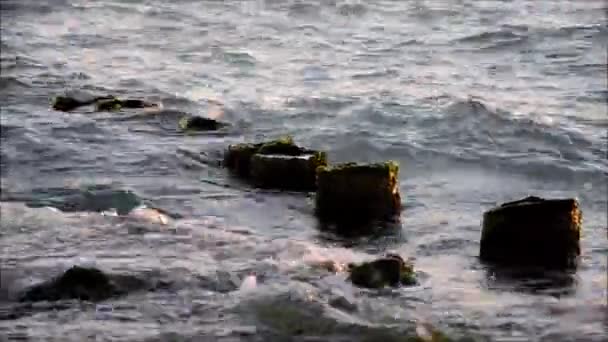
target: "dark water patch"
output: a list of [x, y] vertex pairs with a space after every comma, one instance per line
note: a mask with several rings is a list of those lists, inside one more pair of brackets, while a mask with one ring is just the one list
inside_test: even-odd
[[382, 70], [372, 70], [368, 72], [362, 73], [360, 72], [352, 75], [351, 77], [356, 80], [361, 80], [379, 78], [390, 78], [399, 76], [399, 72], [397, 70], [391, 69], [386, 69], [386, 68]]
[[15, 77], [0, 77], [0, 89], [5, 95], [10, 94], [14, 95], [18, 94], [22, 94], [32, 87], [25, 82]]
[[595, 76], [606, 72], [607, 64], [595, 63], [584, 63], [582, 64], [571, 64], [567, 66], [567, 73], [573, 73], [577, 75], [584, 76]]
[[480, 49], [480, 51], [491, 52], [508, 48], [513, 48], [529, 42], [529, 37], [524, 34], [520, 34], [507, 30], [499, 30], [497, 31], [488, 31], [468, 36], [454, 40], [455, 43], [470, 45], [476, 48]]
[[315, 18], [317, 19], [321, 17], [322, 8], [319, 5], [315, 4], [300, 2], [296, 2], [288, 4], [287, 11], [288, 16], [292, 17], [305, 19], [310, 18]]
[[359, 3], [341, 3], [336, 5], [336, 11], [340, 16], [351, 17], [359, 17], [364, 16], [367, 12], [367, 8], [365, 4]]
[[514, 40], [525, 39], [525, 35], [515, 33], [509, 30], [500, 30], [496, 31], [487, 31], [471, 35], [456, 39], [456, 42], [469, 43], [494, 43], [498, 41], [509, 41]]
[[[260, 330], [277, 340], [285, 339], [307, 341], [359, 341], [363, 342], [382, 341], [419, 341], [418, 335], [420, 330], [413, 320], [408, 321], [403, 318], [393, 320], [389, 323], [383, 324], [373, 323], [345, 311], [335, 309], [325, 303], [325, 298], [314, 291], [302, 291], [279, 292], [274, 295], [266, 295], [247, 301], [240, 310], [242, 316], [253, 321]], [[455, 329], [437, 330], [426, 323], [429, 334], [434, 331], [438, 335], [448, 336], [456, 341], [466, 341], [465, 335]], [[486, 341], [480, 336], [475, 336], [474, 341]]]
[[318, 241], [329, 246], [341, 246], [347, 248], [352, 248], [375, 254], [380, 253], [388, 249], [395, 248], [402, 244], [407, 242], [408, 233], [404, 230], [406, 229], [400, 222], [380, 222], [370, 223], [363, 225], [355, 223], [347, 224], [334, 224], [322, 222], [317, 222], [317, 228], [319, 232], [316, 236]]
[[448, 254], [455, 254], [479, 245], [475, 242], [471, 241], [470, 239], [460, 238], [443, 238], [427, 243], [419, 244], [417, 247], [418, 250], [416, 254], [423, 256], [428, 256]]
[[[299, 98], [291, 98], [286, 101], [286, 105], [291, 108], [298, 108], [313, 109], [319, 111], [326, 111], [333, 112], [342, 110], [351, 106], [359, 102], [359, 99], [354, 97], [301, 97]], [[327, 113], [324, 115], [331, 115], [331, 113]]]
[[577, 284], [577, 278], [575, 273], [568, 271], [550, 271], [539, 269], [517, 269], [491, 266], [485, 269], [486, 277], [484, 286], [490, 290], [499, 291], [514, 291], [536, 295], [547, 295], [557, 297], [568, 296], [575, 293]]
[[6, 1], [2, 1], [0, 7], [3, 15], [15, 14], [20, 15], [45, 15], [61, 9], [69, 5], [69, 0], [57, 0], [45, 1], [44, 3], [40, 3], [36, 1], [20, 1], [8, 0]]
[[125, 215], [135, 208], [143, 204], [141, 199], [137, 195], [131, 191], [118, 189], [109, 185], [92, 185], [87, 187], [83, 187], [79, 189], [67, 188], [50, 188], [42, 189], [36, 188], [32, 189], [30, 193], [12, 193], [2, 192], [2, 201], [23, 202], [29, 207], [33, 208], [48, 207], [52, 207], [65, 212], [84, 212], [88, 211], [99, 212], [114, 210], [120, 215]]

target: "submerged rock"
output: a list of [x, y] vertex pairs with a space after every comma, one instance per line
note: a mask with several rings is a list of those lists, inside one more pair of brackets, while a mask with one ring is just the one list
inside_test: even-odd
[[90, 105], [98, 101], [109, 100], [113, 99], [113, 96], [105, 96], [90, 98], [92, 99], [81, 100], [74, 97], [64, 96], [58, 96], [53, 100], [52, 107], [53, 109], [61, 111], [70, 111], [79, 107]]
[[367, 288], [381, 288], [387, 286], [395, 287], [401, 285], [409, 286], [416, 285], [417, 281], [412, 263], [405, 262], [399, 255], [387, 255], [386, 257], [370, 262], [366, 262], [359, 265], [349, 264], [350, 279], [354, 285]]
[[349, 163], [337, 165], [330, 167], [321, 167], [317, 169], [317, 192], [315, 202], [317, 215], [322, 221], [335, 222], [359, 222], [381, 220], [396, 220], [401, 209], [401, 201], [398, 184], [398, 177], [399, 167], [397, 163], [390, 161], [385, 163], [369, 164], [362, 164]]
[[582, 214], [575, 199], [544, 199], [537, 197], [528, 197], [521, 200], [506, 203], [484, 213], [480, 247], [480, 258], [485, 261], [503, 265], [526, 266], [540, 266], [550, 268], [566, 268], [575, 266], [577, 258], [580, 254], [580, 242]]
[[185, 116], [179, 120], [179, 128], [184, 131], [212, 131], [220, 129], [229, 125], [218, 121], [213, 119], [196, 116]]
[[229, 146], [224, 159], [225, 166], [241, 177], [252, 180], [255, 185], [265, 188], [273, 188], [285, 190], [293, 190], [308, 191], [316, 189], [316, 168], [327, 165], [326, 153], [312, 150], [297, 146], [289, 136], [278, 140], [254, 144], [241, 144]]
[[64, 274], [57, 278], [35, 286], [25, 292], [20, 300], [23, 301], [55, 301], [65, 299], [76, 299], [94, 301], [100, 301], [111, 297], [119, 293], [118, 289], [108, 276], [98, 269], [92, 268], [86, 268], [78, 266], [74, 266], [66, 271]]

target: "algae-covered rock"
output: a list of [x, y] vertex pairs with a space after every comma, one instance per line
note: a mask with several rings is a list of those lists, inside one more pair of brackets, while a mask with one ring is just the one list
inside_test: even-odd
[[313, 191], [316, 187], [316, 168], [327, 164], [326, 154], [322, 152], [308, 151], [301, 149], [300, 155], [268, 154], [257, 153], [252, 156], [251, 163], [251, 176], [253, 181], [257, 186], [265, 188], [277, 188], [289, 190]]
[[258, 186], [268, 188], [274, 188], [286, 190], [299, 190], [306, 191], [316, 189], [316, 168], [327, 164], [326, 153], [307, 149], [296, 145], [291, 137], [285, 137], [276, 140], [253, 144], [243, 144], [231, 145], [225, 153], [224, 164], [228, 168], [240, 176], [251, 180]]
[[367, 164], [361, 164], [349, 163], [336, 165], [332, 167], [324, 166], [317, 169], [316, 215], [322, 220], [333, 222], [353, 222], [381, 220], [393, 220], [397, 218], [401, 208], [401, 201], [398, 184], [398, 177], [399, 167], [397, 163], [390, 161], [385, 163]]
[[580, 239], [582, 215], [576, 199], [544, 199], [537, 197], [528, 197], [521, 200], [507, 203], [486, 212], [483, 217], [483, 227], [480, 246], [480, 259], [497, 264], [521, 266], [538, 266], [554, 268], [561, 268], [575, 266], [577, 258], [580, 254]]
[[70, 111], [79, 107], [90, 105], [98, 101], [110, 100], [114, 98], [111, 96], [104, 96], [96, 97], [88, 99], [78, 99], [74, 97], [66, 96], [58, 96], [53, 100], [52, 107], [53, 109], [61, 111]]
[[185, 116], [180, 119], [178, 126], [181, 130], [186, 131], [212, 131], [220, 129], [228, 125], [213, 119], [196, 116]]
[[158, 107], [157, 104], [147, 102], [142, 100], [134, 99], [126, 99], [124, 100], [116, 98], [100, 101], [96, 101], [96, 111], [116, 111], [120, 110], [124, 108], [130, 109], [131, 108], [147, 108]]
[[416, 285], [417, 281], [412, 263], [405, 262], [399, 255], [388, 255], [385, 257], [371, 262], [367, 262], [357, 265], [349, 265], [350, 269], [350, 274], [349, 278], [354, 285], [367, 288], [381, 288], [387, 286], [395, 287], [401, 285], [409, 286]]

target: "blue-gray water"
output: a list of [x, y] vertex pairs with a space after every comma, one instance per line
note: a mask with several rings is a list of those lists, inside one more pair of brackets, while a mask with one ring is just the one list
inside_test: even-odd
[[[73, 264], [94, 264], [108, 272], [157, 275], [170, 281], [170, 287], [153, 292], [139, 292], [96, 305], [71, 303], [66, 310], [38, 310], [32, 315], [0, 320], [0, 339], [26, 337], [33, 340], [92, 341], [384, 340], [427, 323], [452, 333], [470, 332], [503, 341], [602, 341], [606, 339], [607, 225], [606, 221], [607, 37], [604, 1], [446, 1], [294, 1], [22, 0], [1, 2], [1, 172], [2, 192], [0, 244], [1, 271], [0, 312], [10, 312], [16, 293], [30, 283], [45, 280]], [[216, 163], [222, 151], [230, 143], [273, 137], [290, 133], [300, 144], [328, 151], [331, 161], [373, 161], [393, 159], [401, 163], [402, 227], [397, 233], [348, 242], [318, 231], [309, 196], [258, 191], [229, 177]], [[528, 195], [579, 198], [584, 216], [581, 265], [569, 280], [542, 287], [498, 277], [478, 261], [481, 214], [495, 204]], [[49, 108], [50, 98], [67, 90], [145, 98], [162, 102], [164, 108], [215, 117], [235, 125], [228, 133], [183, 136], [175, 131], [175, 114], [56, 112]], [[359, 290], [346, 281], [343, 274], [332, 275], [312, 269], [309, 264], [326, 259], [347, 262], [369, 259], [391, 250], [413, 258], [421, 278], [420, 286], [382, 291]], [[119, 191], [131, 191], [145, 202], [180, 216], [163, 225], [90, 212], [122, 201]], [[46, 207], [70, 197], [76, 204], [63, 212]], [[102, 196], [82, 200], [85, 187], [97, 187]], [[238, 290], [241, 282], [254, 273], [258, 284]]]

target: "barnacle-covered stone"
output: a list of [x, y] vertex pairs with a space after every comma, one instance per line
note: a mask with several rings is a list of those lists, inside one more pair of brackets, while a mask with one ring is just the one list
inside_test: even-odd
[[521, 200], [506, 203], [484, 213], [480, 247], [480, 256], [482, 260], [498, 264], [520, 266], [538, 266], [550, 268], [566, 268], [574, 266], [580, 253], [580, 239], [582, 215], [577, 200], [573, 199], [544, 199], [537, 197], [528, 197]]

